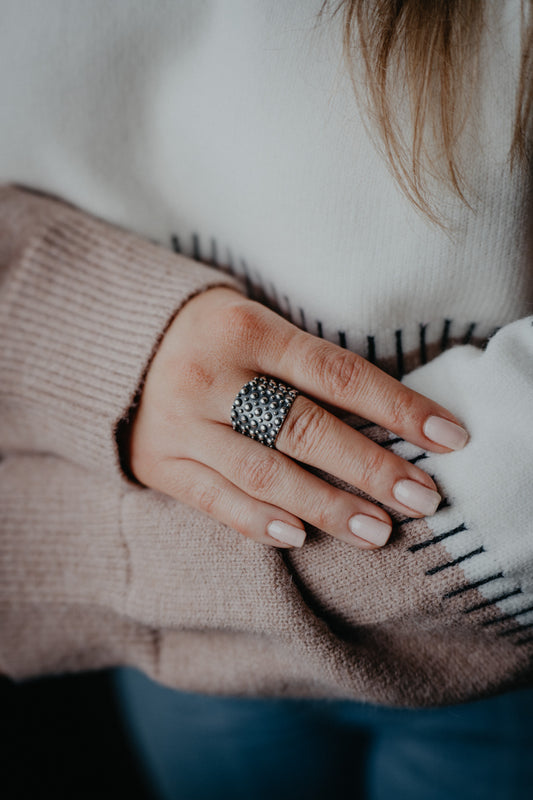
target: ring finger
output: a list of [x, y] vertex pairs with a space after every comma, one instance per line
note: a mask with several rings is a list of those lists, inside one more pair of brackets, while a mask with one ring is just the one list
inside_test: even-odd
[[[276, 450], [298, 461], [336, 476], [387, 506], [410, 516], [420, 517], [433, 515], [439, 505], [441, 498], [431, 477], [418, 467], [369, 439], [305, 396], [300, 394], [293, 402], [286, 418], [281, 424], [275, 443]], [[260, 451], [267, 449], [262, 445], [257, 457], [265, 454]]]

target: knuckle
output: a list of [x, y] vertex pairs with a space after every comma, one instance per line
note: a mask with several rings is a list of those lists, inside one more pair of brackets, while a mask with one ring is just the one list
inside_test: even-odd
[[163, 477], [159, 481], [165, 493], [185, 503], [213, 515], [220, 503], [223, 488], [217, 484], [200, 479], [195, 472], [191, 473], [186, 460], [174, 459], [167, 461], [166, 468], [162, 473]]
[[222, 310], [219, 322], [225, 336], [229, 337], [232, 341], [240, 347], [252, 347], [255, 343], [263, 324], [261, 317], [259, 304], [249, 301], [238, 301], [227, 306]]
[[289, 450], [292, 456], [300, 460], [304, 456], [309, 456], [317, 446], [324, 435], [324, 425], [326, 414], [321, 407], [311, 402], [301, 403], [299, 410], [293, 409], [288, 415], [282, 429], [284, 447]]
[[157, 486], [153, 484], [154, 488], [180, 501], [194, 505], [192, 497], [193, 487], [194, 481], [190, 480], [186, 472], [183, 468], [183, 464], [180, 459], [175, 461], [170, 459], [163, 459], [158, 465], [156, 475], [156, 482]]
[[390, 427], [397, 429], [403, 429], [409, 421], [412, 414], [415, 400], [413, 394], [404, 388], [400, 387], [391, 400], [388, 409], [388, 415], [390, 422]]
[[192, 504], [209, 514], [213, 514], [217, 508], [219, 504], [222, 488], [212, 483], [203, 483], [194, 481], [189, 484], [189, 490]]
[[258, 532], [255, 528], [254, 519], [254, 508], [251, 504], [243, 503], [243, 504], [233, 508], [232, 510], [231, 527], [246, 537], [254, 539]]
[[260, 364], [266, 356], [271, 361], [281, 364], [289, 349], [294, 347], [293, 342], [300, 331], [285, 319], [257, 301], [246, 299], [233, 302], [221, 310], [217, 324], [216, 330], [221, 341], [237, 355], [239, 361], [250, 365], [250, 360], [255, 364]]
[[339, 352], [333, 351], [332, 345], [318, 345], [310, 356], [310, 367], [312, 374], [316, 375], [319, 382], [325, 391], [333, 397], [342, 400], [346, 397], [352, 398], [359, 385], [365, 365], [364, 360], [356, 354], [347, 351], [339, 350]]
[[196, 398], [199, 392], [205, 392], [211, 388], [215, 380], [215, 376], [212, 370], [208, 369], [198, 362], [191, 360], [186, 360], [180, 364], [178, 384], [181, 392], [193, 393]]
[[387, 453], [383, 448], [377, 446], [370, 450], [358, 464], [358, 485], [362, 488], [367, 488], [375, 484], [377, 478], [384, 466]]
[[320, 495], [318, 506], [312, 515], [312, 523], [321, 530], [328, 532], [334, 531], [338, 526], [338, 499], [335, 493], [325, 491]]
[[184, 352], [171, 355], [167, 360], [164, 370], [160, 372], [157, 384], [151, 385], [149, 400], [152, 407], [157, 410], [159, 421], [165, 425], [173, 426], [179, 424], [184, 413], [190, 413], [191, 409], [197, 410], [199, 405], [199, 398], [204, 398], [213, 391], [217, 376], [217, 364], [204, 353]]
[[249, 493], [258, 496], [269, 494], [274, 490], [278, 479], [280, 466], [277, 459], [268, 452], [264, 454], [258, 453], [248, 454], [241, 462], [241, 468], [243, 472], [245, 485]]

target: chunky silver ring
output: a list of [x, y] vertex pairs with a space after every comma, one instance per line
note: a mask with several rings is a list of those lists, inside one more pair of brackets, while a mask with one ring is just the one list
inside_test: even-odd
[[231, 422], [234, 430], [260, 442], [261, 444], [274, 448], [277, 436], [297, 395], [299, 394], [298, 390], [270, 376], [258, 376], [245, 384], [239, 391], [233, 403], [231, 413]]

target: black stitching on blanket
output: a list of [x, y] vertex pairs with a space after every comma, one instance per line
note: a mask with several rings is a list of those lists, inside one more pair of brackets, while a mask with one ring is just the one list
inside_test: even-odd
[[493, 575], [475, 582], [468, 584], [462, 586], [450, 591], [443, 595], [443, 599], [450, 599], [463, 593], [472, 590], [476, 589], [483, 585], [484, 585], [498, 579], [504, 578], [503, 572], [500, 572]]
[[426, 364], [427, 362], [426, 334], [427, 324], [420, 323], [419, 328], [419, 342], [420, 360], [421, 364]]
[[285, 313], [285, 314], [289, 321], [293, 321], [291, 306], [289, 299], [287, 295], [284, 295], [283, 298], [285, 301], [287, 309]]
[[210, 263], [215, 267], [219, 267], [218, 262], [217, 243], [215, 239], [216, 238], [211, 238], [211, 252]]
[[448, 319], [445, 319], [444, 324], [441, 340], [441, 352], [447, 349], [449, 345], [450, 331], [452, 320]]
[[498, 633], [498, 637], [504, 637], [516, 634], [529, 629], [533, 628], [533, 622], [525, 625], [518, 625], [514, 627]]
[[480, 546], [480, 547], [472, 551], [449, 562], [444, 563], [430, 569], [425, 572], [426, 575], [431, 576], [440, 572], [446, 569], [457, 565], [476, 556], [485, 552], [484, 546]]
[[201, 253], [200, 238], [197, 233], [193, 233], [192, 237], [193, 247], [193, 259], [200, 261], [201, 259]]
[[533, 636], [532, 636], [520, 639], [515, 642], [516, 645], [525, 645], [533, 642]]
[[400, 329], [395, 332], [396, 346], [396, 355], [397, 367], [398, 379], [402, 378], [404, 374], [404, 359], [402, 341], [402, 330]]
[[474, 322], [469, 325], [469, 326], [463, 338], [462, 343], [466, 345], [467, 344], [469, 344], [472, 338], [475, 328], [477, 324], [478, 323]]
[[367, 359], [370, 363], [375, 364], [376, 362], [376, 351], [375, 336], [367, 336]]
[[464, 523], [455, 528], [411, 546], [407, 549], [411, 552], [416, 552], [429, 546], [440, 542], [460, 532], [466, 531], [468, 529]]
[[414, 457], [415, 458], [408, 459], [409, 463], [414, 464], [418, 463], [420, 461], [428, 458], [428, 457], [427, 453], [423, 453], [419, 455]]
[[[511, 591], [498, 596], [495, 598], [486, 600], [464, 610], [464, 614], [472, 613], [484, 609], [517, 595], [522, 593], [522, 589], [520, 587]], [[501, 621], [506, 618], [499, 617], [499, 618], [483, 622], [483, 626], [489, 625]], [[509, 618], [513, 618], [513, 615], [509, 615]]]

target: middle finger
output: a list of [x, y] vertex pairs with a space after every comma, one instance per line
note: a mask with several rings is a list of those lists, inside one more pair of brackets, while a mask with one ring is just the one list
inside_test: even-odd
[[372, 441], [303, 395], [298, 395], [276, 438], [276, 449], [294, 459], [327, 472], [338, 477], [389, 507], [414, 516], [429, 516], [435, 512], [441, 500], [433, 480], [424, 471]]

